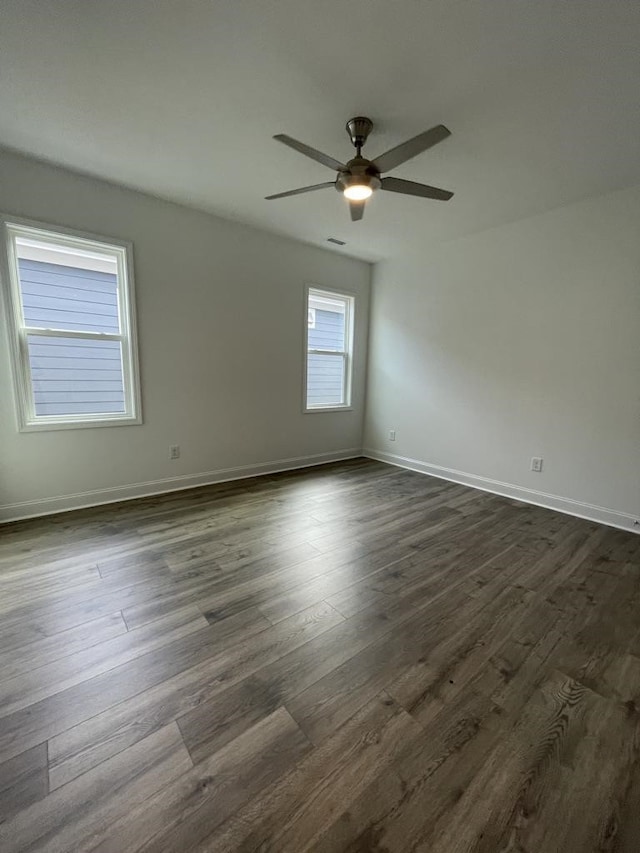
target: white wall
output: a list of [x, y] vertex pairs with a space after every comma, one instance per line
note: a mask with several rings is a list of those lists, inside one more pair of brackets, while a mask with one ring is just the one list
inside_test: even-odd
[[[3, 212], [133, 241], [144, 425], [20, 434], [16, 427], [6, 334], [1, 323], [0, 358], [0, 520], [207, 480], [210, 472], [301, 457], [359, 452], [362, 433], [370, 266], [365, 263], [207, 215], [0, 150], [0, 206]], [[302, 414], [303, 295], [307, 281], [328, 288], [347, 289], [357, 294], [354, 404], [352, 412]], [[175, 462], [168, 459], [168, 445], [180, 444], [182, 457]], [[91, 494], [64, 500], [55, 498], [86, 492]], [[180, 478], [138, 488], [134, 485], [169, 479]]]
[[[631, 528], [640, 516], [640, 187], [592, 199], [376, 265], [374, 273], [365, 446], [375, 456]], [[531, 456], [544, 457], [544, 472], [538, 475], [529, 471]], [[388, 441], [388, 429], [397, 429], [396, 443]]]

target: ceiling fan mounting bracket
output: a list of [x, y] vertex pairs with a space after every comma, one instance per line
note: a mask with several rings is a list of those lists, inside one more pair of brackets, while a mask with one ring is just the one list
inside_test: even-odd
[[353, 144], [359, 151], [365, 144], [373, 128], [373, 124], [372, 120], [366, 117], [359, 116], [349, 120], [346, 124], [346, 130]]

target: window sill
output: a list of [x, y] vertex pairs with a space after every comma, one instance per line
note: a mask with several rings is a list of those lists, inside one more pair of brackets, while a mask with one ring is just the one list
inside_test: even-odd
[[49, 421], [39, 420], [26, 423], [20, 425], [19, 430], [22, 433], [90, 428], [100, 428], [120, 426], [142, 425], [142, 417], [126, 417], [118, 418], [103, 418], [94, 420], [62, 421]]
[[353, 411], [353, 406], [331, 406], [327, 407], [315, 407], [302, 409], [304, 414], [319, 413], [344, 412], [349, 412]]

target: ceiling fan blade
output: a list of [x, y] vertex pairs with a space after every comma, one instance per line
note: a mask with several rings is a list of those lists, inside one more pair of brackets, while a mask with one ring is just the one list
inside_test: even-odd
[[335, 171], [346, 171], [346, 166], [335, 159], [285, 134], [279, 134], [272, 137], [308, 157]]
[[349, 201], [349, 206], [351, 218], [352, 221], [358, 221], [362, 219], [364, 214], [365, 204], [364, 200], [360, 202], [356, 201]]
[[330, 181], [314, 185], [304, 187], [276, 194], [265, 197], [266, 200], [272, 200], [296, 195], [334, 186], [334, 181]]
[[452, 133], [443, 125], [438, 125], [389, 150], [375, 159], [373, 163], [380, 173], [388, 172], [447, 138]]
[[451, 192], [435, 187], [402, 179], [391, 177], [386, 177], [381, 180], [381, 189], [388, 191], [432, 199], [446, 201], [450, 199], [454, 194]]

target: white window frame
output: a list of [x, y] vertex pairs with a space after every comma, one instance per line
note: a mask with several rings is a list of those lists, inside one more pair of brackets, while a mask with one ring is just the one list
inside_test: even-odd
[[[5, 298], [8, 338], [12, 367], [18, 429], [22, 432], [142, 424], [135, 310], [132, 243], [7, 215], [0, 215], [0, 228], [2, 232], [0, 255], [0, 276]], [[120, 334], [88, 332], [53, 328], [45, 329], [25, 325], [15, 241], [17, 237], [32, 239], [52, 240], [56, 245], [87, 252], [96, 251], [113, 256], [116, 261], [118, 286], [117, 297], [120, 326]], [[27, 335], [34, 336], [120, 341], [121, 345], [125, 409], [124, 413], [107, 413], [59, 415], [36, 415], [27, 341]]]
[[[311, 284], [305, 285], [304, 314], [305, 319], [304, 328], [303, 412], [308, 413], [352, 411], [353, 357], [354, 327], [355, 319], [355, 304], [356, 298], [353, 293], [335, 290]], [[345, 333], [344, 350], [309, 349], [309, 327], [308, 323], [309, 309], [309, 301], [312, 296], [330, 299], [339, 299], [345, 301]], [[339, 355], [343, 356], [344, 386], [344, 403], [336, 405], [323, 405], [309, 406], [307, 402], [307, 388], [308, 358], [309, 354], [332, 355]]]

